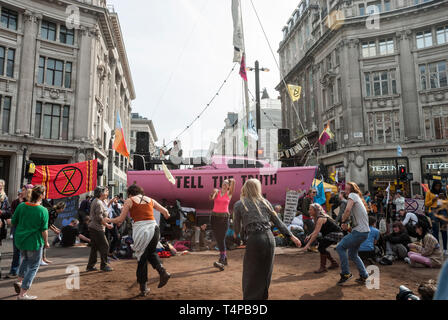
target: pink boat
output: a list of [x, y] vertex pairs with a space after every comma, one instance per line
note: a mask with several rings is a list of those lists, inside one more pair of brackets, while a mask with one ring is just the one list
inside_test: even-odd
[[212, 158], [211, 165], [187, 170], [170, 170], [176, 181], [174, 185], [168, 181], [163, 171], [129, 171], [127, 177], [128, 186], [135, 183], [142, 187], [147, 195], [160, 203], [165, 200], [167, 204], [174, 205], [177, 199], [185, 207], [195, 208], [198, 213], [210, 213], [214, 203], [208, 199], [213, 188], [221, 188], [224, 180], [234, 178], [236, 183], [235, 190], [230, 206], [231, 209], [234, 203], [239, 200], [241, 188], [247, 179], [254, 178], [261, 180], [263, 194], [271, 203], [284, 205], [287, 190], [305, 190], [311, 187], [317, 167], [297, 167], [275, 168], [270, 166], [268, 162], [238, 157], [216, 156]]

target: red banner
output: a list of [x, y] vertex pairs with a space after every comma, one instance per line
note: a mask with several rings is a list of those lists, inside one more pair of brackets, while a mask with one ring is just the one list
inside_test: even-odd
[[41, 166], [36, 166], [36, 170], [31, 183], [34, 185], [42, 185], [46, 187], [47, 193], [47, 198], [52, 199], [58, 199], [80, 195], [94, 190], [97, 185], [97, 159], [94, 160], [72, 164], [63, 165]]

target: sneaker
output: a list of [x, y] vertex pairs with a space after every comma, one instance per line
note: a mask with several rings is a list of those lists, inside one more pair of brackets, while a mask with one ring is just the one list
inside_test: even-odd
[[219, 262], [220, 263], [224, 265], [225, 266], [227, 266], [228, 265], [227, 258], [226, 256], [224, 259], [220, 259]]
[[364, 285], [366, 284], [366, 280], [369, 278], [364, 278], [360, 276], [359, 278], [354, 281], [358, 283], [359, 284]]
[[86, 270], [88, 272], [97, 271], [99, 270], [95, 267], [87, 267]]
[[16, 294], [20, 294], [21, 288], [21, 284], [23, 283], [19, 282], [16, 282], [12, 285], [14, 285], [14, 287]]
[[447, 256], [448, 254], [448, 250], [444, 250], [444, 255]]
[[409, 257], [405, 257], [404, 260], [407, 264], [411, 264], [411, 261]]
[[31, 296], [26, 294], [22, 296], [23, 297], [19, 296], [17, 298], [17, 300], [36, 300], [37, 298], [37, 296]]
[[221, 270], [219, 271], [224, 271], [224, 265], [222, 263], [218, 262], [214, 262], [214, 267], [218, 268], [219, 269]]
[[101, 271], [105, 272], [109, 272], [113, 271], [113, 268], [109, 267], [111, 266], [106, 266], [103, 268], [101, 268]]
[[3, 278], [6, 279], [14, 279], [18, 277], [18, 275], [14, 274], [8, 274]]
[[341, 285], [345, 283], [347, 281], [352, 278], [352, 274], [341, 274], [341, 278], [340, 279], [337, 283], [337, 285]]
[[49, 264], [43, 261], [41, 261], [40, 266], [46, 266]]

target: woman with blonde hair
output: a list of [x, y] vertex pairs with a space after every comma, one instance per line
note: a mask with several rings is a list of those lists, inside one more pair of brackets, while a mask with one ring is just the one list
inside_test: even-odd
[[342, 231], [333, 219], [328, 215], [325, 212], [321, 205], [314, 203], [310, 205], [309, 212], [310, 216], [314, 219], [315, 227], [314, 231], [304, 240], [308, 242], [304, 248], [306, 251], [317, 238], [318, 244], [318, 250], [320, 253], [320, 268], [314, 272], [317, 273], [327, 272], [326, 264], [327, 258], [331, 263], [329, 269], [335, 269], [339, 267], [338, 263], [332, 258], [331, 254], [326, 250], [329, 246], [337, 243], [344, 237]]
[[342, 217], [342, 223], [341, 227], [343, 231], [348, 231], [348, 222], [351, 217], [351, 233], [349, 233], [341, 240], [336, 249], [340, 257], [341, 269], [341, 278], [337, 284], [341, 285], [351, 278], [352, 278], [349, 267], [348, 256], [355, 263], [361, 276], [355, 281], [360, 284], [365, 284], [368, 276], [365, 266], [358, 254], [359, 249], [362, 243], [368, 238], [370, 231], [368, 216], [368, 206], [357, 184], [353, 182], [347, 182], [345, 190], [348, 195], [348, 200], [346, 208]]
[[302, 246], [300, 240], [293, 236], [284, 224], [278, 217], [271, 204], [262, 196], [261, 185], [260, 181], [256, 179], [248, 179], [242, 188], [240, 200], [234, 204], [234, 214], [235, 236], [239, 235], [242, 225], [247, 235], [247, 243], [243, 263], [242, 287], [243, 291], [243, 299], [248, 300], [263, 300], [268, 299], [268, 292], [270, 284], [273, 267], [275, 243], [274, 237], [271, 230], [271, 222], [276, 226], [285, 237], [290, 238], [298, 247]]

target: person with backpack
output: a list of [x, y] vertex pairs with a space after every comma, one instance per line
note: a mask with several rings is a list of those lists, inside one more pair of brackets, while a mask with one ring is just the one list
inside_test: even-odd
[[315, 229], [311, 235], [307, 236], [305, 240], [307, 243], [303, 250], [307, 250], [313, 242], [317, 239], [318, 243], [318, 249], [320, 253], [320, 268], [314, 272], [319, 273], [327, 272], [326, 264], [328, 259], [331, 264], [329, 268], [330, 270], [339, 268], [339, 265], [327, 249], [331, 245], [338, 243], [344, 236], [341, 229], [331, 217], [325, 213], [321, 205], [315, 203], [310, 205], [309, 213], [311, 217], [313, 217], [315, 224]]

